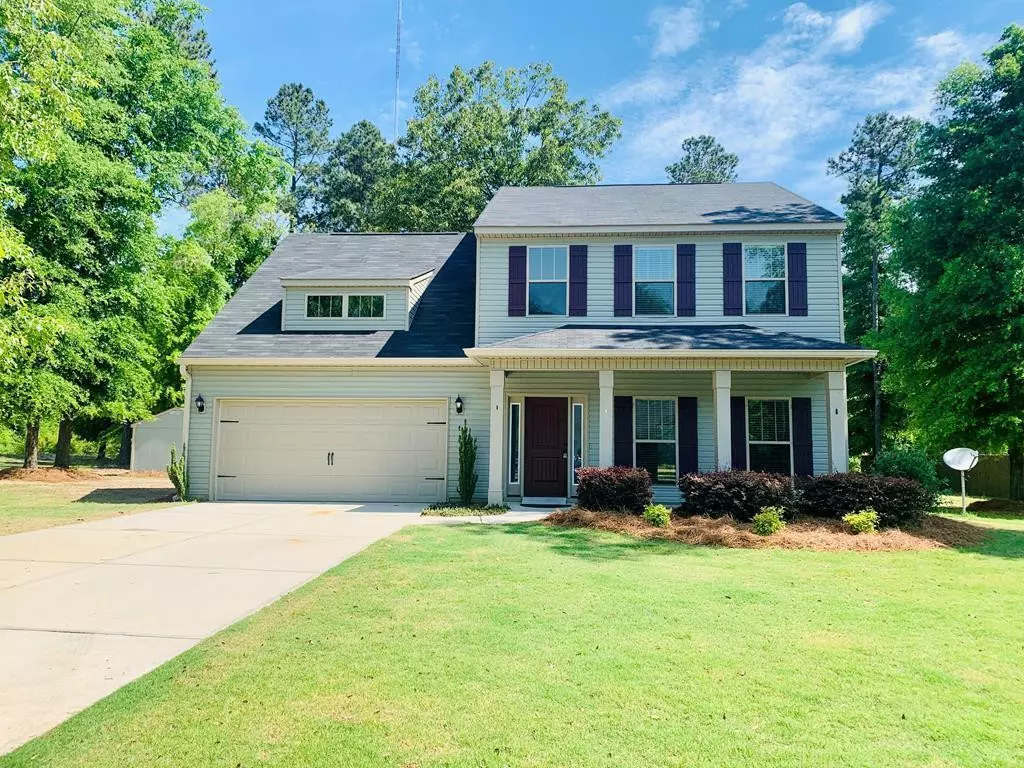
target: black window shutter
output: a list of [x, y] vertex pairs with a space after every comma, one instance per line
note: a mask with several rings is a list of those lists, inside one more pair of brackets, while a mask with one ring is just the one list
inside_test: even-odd
[[632, 316], [632, 245], [614, 245], [614, 316]]
[[508, 316], [526, 316], [527, 270], [527, 250], [525, 246], [509, 246]]
[[734, 397], [730, 401], [731, 415], [732, 468], [738, 470], [747, 470], [747, 440], [746, 407], [745, 397]]
[[806, 243], [798, 242], [787, 243], [787, 273], [789, 293], [789, 316], [808, 316], [807, 257]]
[[676, 272], [677, 286], [677, 316], [696, 316], [696, 298], [695, 294], [696, 282], [695, 274], [696, 254], [695, 244], [677, 244], [676, 250], [677, 266]]
[[724, 300], [723, 313], [727, 316], [738, 316], [743, 314], [742, 256], [742, 243], [723, 243], [723, 294]]
[[791, 399], [792, 409], [792, 421], [793, 467], [794, 474], [800, 476], [809, 476], [813, 474], [813, 449], [811, 403], [811, 399], [804, 397], [795, 397]]
[[633, 466], [633, 398], [629, 396], [614, 396], [614, 418], [613, 422], [614, 430], [614, 466]]
[[677, 411], [677, 432], [678, 472], [679, 476], [698, 472], [698, 458], [697, 403], [697, 397], [679, 397]]
[[569, 250], [569, 304], [568, 315], [573, 316], [587, 316], [587, 267], [588, 245], [570, 245]]

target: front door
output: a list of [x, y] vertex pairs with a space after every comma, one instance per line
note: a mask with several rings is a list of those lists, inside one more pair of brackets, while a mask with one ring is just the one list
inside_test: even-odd
[[567, 498], [568, 464], [568, 398], [548, 397], [526, 397], [525, 401], [524, 440], [524, 496]]

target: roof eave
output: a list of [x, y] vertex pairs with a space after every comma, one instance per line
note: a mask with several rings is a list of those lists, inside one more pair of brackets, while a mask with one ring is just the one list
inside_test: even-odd
[[475, 232], [478, 237], [540, 236], [561, 235], [627, 235], [632, 234], [657, 235], [747, 233], [806, 232], [811, 233], [834, 234], [843, 232], [847, 224], [844, 220], [832, 222], [702, 224], [595, 225], [578, 224], [572, 225], [501, 226], [482, 224], [475, 225]]
[[412, 358], [362, 357], [290, 357], [198, 356], [185, 354], [178, 361], [180, 365], [190, 367], [232, 367], [236, 366], [247, 367], [447, 367], [469, 366], [476, 367], [481, 364], [468, 358], [416, 357]]
[[433, 274], [434, 270], [430, 270], [409, 278], [333, 278], [329, 277], [315, 278], [308, 278], [300, 276], [282, 277], [278, 279], [284, 287], [331, 287], [346, 288], [379, 287], [411, 288], [414, 283], [425, 277]]
[[521, 358], [542, 358], [546, 357], [569, 358], [689, 358], [784, 359], [790, 358], [843, 360], [849, 365], [872, 359], [878, 355], [878, 350], [860, 349], [825, 349], [773, 350], [727, 349], [590, 349], [490, 347], [464, 349], [468, 358], [475, 360], [516, 357]]

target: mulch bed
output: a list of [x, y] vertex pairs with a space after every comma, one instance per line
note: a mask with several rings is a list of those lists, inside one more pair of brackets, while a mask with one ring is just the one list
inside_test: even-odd
[[758, 549], [775, 548], [829, 551], [907, 551], [978, 546], [988, 539], [989, 533], [979, 526], [936, 516], [927, 517], [920, 529], [912, 531], [891, 529], [872, 534], [851, 534], [841, 522], [806, 518], [788, 522], [786, 528], [772, 536], [764, 537], [753, 533], [749, 524], [735, 522], [732, 518], [673, 517], [669, 528], [658, 528], [650, 525], [642, 517], [634, 515], [594, 512], [575, 508], [567, 511], [558, 510], [543, 520], [550, 525], [588, 528], [625, 534], [640, 538], [666, 540], [695, 545]]
[[1007, 499], [986, 499], [975, 501], [969, 504], [966, 509], [970, 512], [983, 512], [1006, 513], [1024, 516], [1024, 501], [1011, 500]]

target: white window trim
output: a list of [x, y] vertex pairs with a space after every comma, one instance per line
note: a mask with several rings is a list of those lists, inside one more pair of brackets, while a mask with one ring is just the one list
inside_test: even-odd
[[[678, 312], [678, 283], [676, 249], [675, 244], [655, 243], [645, 243], [641, 245], [632, 244], [632, 295], [631, 299], [633, 317], [640, 318], [663, 318], [676, 317]], [[636, 286], [638, 282], [651, 283], [657, 283], [670, 282], [666, 280], [636, 280], [637, 271], [636, 266], [637, 251], [641, 248], [668, 248], [671, 252], [672, 276], [671, 280], [673, 301], [671, 312], [666, 314], [637, 314]]]
[[[523, 417], [524, 409], [522, 400], [510, 398], [508, 402], [508, 421], [507, 428], [508, 434], [506, 448], [507, 457], [506, 466], [507, 481], [509, 485], [521, 486], [523, 470], [522, 462], [523, 454]], [[519, 417], [515, 427], [515, 434], [517, 442], [516, 463], [519, 475], [516, 479], [512, 479], [512, 439], [513, 435], [512, 414], [513, 408], [517, 408]]]
[[[345, 293], [337, 291], [317, 291], [313, 292], [304, 292], [303, 297], [304, 319], [317, 322], [322, 321], [332, 322], [342, 320], [384, 320], [387, 316], [387, 306], [388, 302], [386, 293], [368, 293], [364, 292], [354, 293]], [[322, 297], [327, 296], [341, 296], [343, 300], [343, 314], [339, 317], [316, 317], [308, 315], [308, 299], [312, 296]], [[375, 297], [380, 296], [382, 300], [382, 315], [378, 317], [349, 317], [349, 296], [368, 296]]]
[[[790, 456], [790, 477], [794, 476], [793, 430], [792, 417], [792, 397], [764, 396], [744, 396], [744, 406], [746, 426], [746, 447], [747, 469], [751, 471], [751, 457], [750, 448], [751, 444], [766, 445], [788, 445]], [[783, 401], [787, 403], [787, 415], [789, 422], [789, 441], [753, 441], [750, 437], [750, 423], [749, 404], [750, 400], [761, 401]]]
[[569, 458], [569, 470], [570, 496], [576, 496], [578, 486], [575, 473], [574, 459], [576, 446], [575, 444], [574, 423], [575, 410], [578, 406], [581, 410], [581, 433], [580, 440], [581, 468], [587, 466], [587, 406], [585, 398], [571, 397], [570, 403], [569, 438], [570, 445]]
[[[633, 428], [632, 432], [633, 442], [633, 466], [637, 467], [637, 443], [644, 443], [669, 444], [675, 446], [675, 474], [677, 484], [679, 477], [678, 442], [679, 432], [678, 399], [669, 397], [645, 396], [632, 396], [632, 406]], [[637, 438], [637, 409], [636, 405], [638, 400], [653, 401], [662, 401], [671, 403], [674, 420], [675, 438], [671, 440], [657, 440], [645, 439], [641, 440]], [[652, 485], [661, 485], [656, 479], [652, 477]]]
[[[788, 316], [790, 306], [788, 268], [788, 248], [786, 243], [774, 242], [770, 243], [742, 242], [741, 247], [741, 275], [743, 316], [758, 317], [783, 317]], [[781, 279], [784, 287], [784, 306], [782, 312], [769, 312], [753, 313], [747, 311], [746, 298], [746, 288], [748, 280], [746, 275], [745, 256], [745, 250], [748, 245], [754, 247], [767, 247], [780, 246], [783, 250], [783, 266], [784, 276], [780, 278], [749, 278], [749, 282], [777, 282]]]
[[[569, 251], [569, 246], [562, 244], [532, 244], [527, 247], [526, 280], [526, 316], [535, 317], [569, 317], [569, 270], [570, 266]], [[558, 248], [565, 250], [565, 258], [566, 276], [564, 280], [548, 279], [531, 279], [530, 274], [530, 249]], [[564, 282], [565, 288], [565, 312], [560, 314], [540, 313], [530, 313], [530, 285], [534, 283], [543, 284]]]

